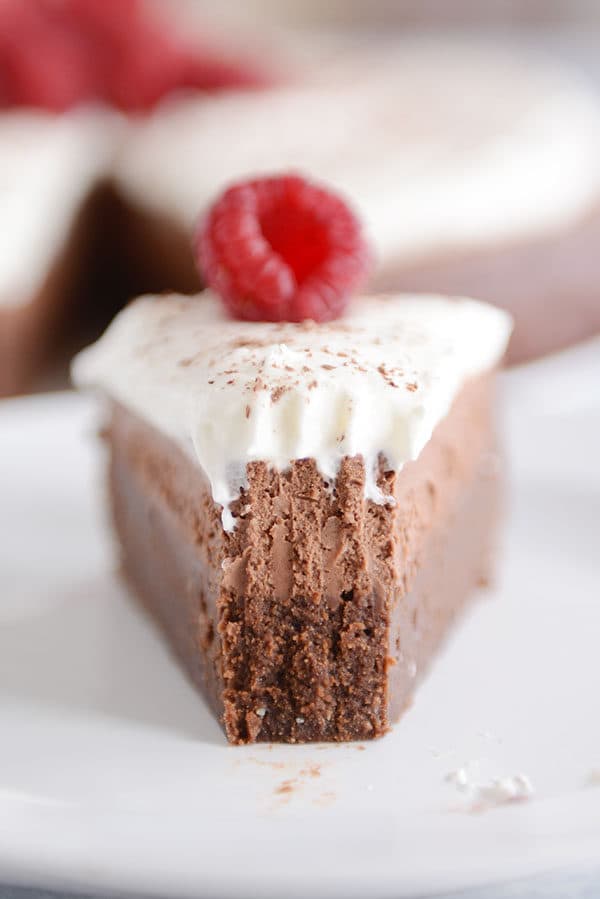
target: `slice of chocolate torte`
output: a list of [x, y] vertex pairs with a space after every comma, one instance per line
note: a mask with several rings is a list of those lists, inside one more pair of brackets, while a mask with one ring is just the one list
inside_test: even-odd
[[[215, 208], [199, 238], [204, 273], [216, 288], [194, 297], [171, 295], [141, 297], [121, 312], [100, 341], [76, 358], [73, 377], [79, 387], [96, 389], [109, 400], [110, 494], [126, 579], [160, 625], [190, 675], [208, 697], [232, 743], [362, 740], [384, 734], [406, 707], [453, 620], [489, 574], [498, 520], [499, 472], [494, 424], [494, 375], [507, 346], [512, 324], [506, 312], [472, 300], [424, 296], [357, 296], [342, 308], [366, 258], [350, 217], [323, 192], [316, 195], [298, 179], [284, 179], [282, 192], [256, 181]], [[251, 288], [251, 259], [264, 279]], [[248, 253], [253, 214], [260, 227]], [[221, 240], [235, 246], [235, 253], [220, 255]]]

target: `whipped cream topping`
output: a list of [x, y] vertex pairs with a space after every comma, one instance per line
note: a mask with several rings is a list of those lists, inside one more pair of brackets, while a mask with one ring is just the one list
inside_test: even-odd
[[97, 343], [78, 355], [73, 366], [73, 379], [79, 387], [99, 389], [174, 439], [202, 467], [210, 482], [214, 500], [223, 507], [223, 526], [230, 531], [235, 523], [228, 508], [245, 482], [247, 462], [263, 460], [282, 471], [295, 459], [313, 457], [324, 479], [334, 479], [344, 456], [363, 455], [366, 472], [365, 497], [379, 503], [389, 501], [377, 487], [375, 474], [380, 452], [395, 470], [417, 458], [467, 378], [493, 368], [504, 354], [512, 326], [509, 315], [496, 308], [469, 299], [385, 296], [356, 298], [343, 318], [328, 324], [255, 323], [230, 320], [216, 295], [208, 291], [197, 297], [141, 297], [122, 311]]
[[117, 115], [92, 109], [59, 116], [41, 112], [24, 111], [4, 112], [0, 117], [0, 306], [16, 306], [29, 302], [36, 295], [68, 239], [75, 219], [85, 199], [104, 175], [113, 159], [122, 122]]
[[321, 65], [311, 84], [167, 106], [136, 133], [119, 162], [116, 177], [123, 192], [137, 204], [188, 229], [226, 183], [255, 174], [297, 169], [336, 188], [354, 205], [383, 264], [410, 262], [430, 254], [533, 235], [569, 225], [591, 208], [600, 195], [600, 105], [595, 92], [575, 76], [556, 67], [526, 60], [485, 43], [411, 39], [376, 55], [349, 53]]

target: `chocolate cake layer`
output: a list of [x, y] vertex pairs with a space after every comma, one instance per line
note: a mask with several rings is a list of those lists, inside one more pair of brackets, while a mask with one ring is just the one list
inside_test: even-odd
[[202, 471], [168, 438], [117, 405], [107, 433], [111, 451], [111, 490], [114, 518], [122, 546], [124, 574], [141, 600], [160, 624], [194, 682], [202, 688], [218, 714], [230, 742], [343, 740], [366, 739], [382, 735], [408, 704], [415, 687], [452, 622], [479, 583], [487, 579], [497, 517], [497, 491], [491, 376], [468, 382], [416, 461], [407, 464], [398, 475], [380, 466], [379, 486], [395, 497], [395, 506], [364, 501], [364, 467], [361, 457], [345, 458], [334, 485], [325, 484], [312, 459], [295, 460], [287, 471], [278, 472], [261, 462], [248, 464], [248, 483], [232, 510], [238, 521], [233, 532], [225, 533]]

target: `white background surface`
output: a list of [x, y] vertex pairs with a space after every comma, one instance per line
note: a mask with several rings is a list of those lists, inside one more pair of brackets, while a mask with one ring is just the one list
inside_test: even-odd
[[[3, 402], [0, 411], [0, 880], [67, 884], [98, 889], [127, 888], [170, 895], [241, 896], [408, 896], [418, 891], [450, 890], [600, 859], [600, 788], [588, 784], [600, 761], [600, 343], [504, 376], [511, 480], [507, 531], [497, 587], [464, 621], [418, 695], [414, 707], [388, 737], [366, 746], [227, 747], [218, 727], [170, 657], [150, 623], [135, 609], [115, 576], [110, 536], [104, 525], [93, 413], [88, 403], [70, 394]], [[529, 802], [473, 814], [469, 800], [444, 781], [446, 772], [471, 761], [481, 778], [526, 772], [534, 783], [536, 796]]]

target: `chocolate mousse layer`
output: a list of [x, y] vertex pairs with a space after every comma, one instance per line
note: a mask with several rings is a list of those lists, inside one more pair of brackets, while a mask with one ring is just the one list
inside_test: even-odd
[[364, 498], [364, 465], [361, 457], [345, 457], [334, 485], [325, 483], [312, 458], [296, 460], [282, 473], [258, 461], [247, 466], [247, 485], [232, 508], [237, 526], [226, 533], [203, 472], [174, 442], [116, 403], [107, 432], [111, 452], [110, 479], [113, 515], [121, 543], [124, 574], [137, 595], [162, 628], [193, 681], [205, 692], [232, 743], [364, 740], [382, 735], [408, 706], [414, 690], [451, 625], [477, 587], [488, 579], [498, 516], [498, 489], [491, 375], [471, 379], [458, 394], [448, 415], [440, 422], [419, 457], [395, 474], [380, 460], [379, 485], [395, 504], [380, 505]]

